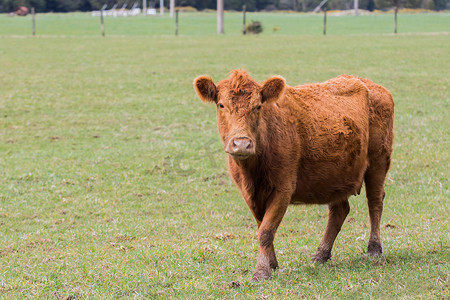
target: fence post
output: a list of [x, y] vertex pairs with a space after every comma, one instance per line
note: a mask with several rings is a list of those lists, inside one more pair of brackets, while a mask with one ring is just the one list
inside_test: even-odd
[[103, 7], [100, 11], [101, 25], [101, 33], [104, 38], [105, 35], [104, 25], [104, 21], [103, 12], [104, 12]]
[[397, 34], [397, 20], [398, 6], [395, 7], [394, 22], [394, 33]]
[[223, 34], [224, 32], [224, 0], [217, 0], [217, 33], [219, 34]]
[[246, 35], [246, 5], [243, 5], [243, 35]]
[[169, 4], [170, 16], [172, 19], [174, 16], [175, 4], [175, 0], [170, 0]]
[[35, 8], [33, 7], [31, 8], [32, 18], [32, 36], [35, 36]]
[[178, 33], [178, 21], [179, 13], [178, 8], [175, 12], [175, 34], [177, 37]]
[[326, 24], [327, 10], [328, 9], [324, 8], [324, 20], [323, 31], [323, 35], [326, 35]]

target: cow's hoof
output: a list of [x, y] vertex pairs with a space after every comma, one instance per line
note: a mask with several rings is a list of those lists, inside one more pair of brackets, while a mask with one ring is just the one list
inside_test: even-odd
[[376, 242], [369, 242], [368, 246], [367, 255], [372, 256], [376, 256], [381, 254], [382, 252], [382, 247], [380, 243]]
[[327, 262], [331, 257], [331, 252], [325, 252], [319, 251], [311, 258], [312, 262], [318, 263], [322, 263], [320, 264]]
[[266, 280], [270, 278], [271, 273], [270, 269], [262, 268], [260, 269], [256, 269], [254, 274], [253, 275], [253, 280], [255, 281]]

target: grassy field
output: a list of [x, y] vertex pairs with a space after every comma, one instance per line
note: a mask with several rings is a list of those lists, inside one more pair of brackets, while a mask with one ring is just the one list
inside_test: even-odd
[[[264, 29], [262, 35], [323, 35], [323, 14], [267, 13], [247, 13], [247, 22], [254, 20], [261, 21]], [[69, 13], [65, 14], [36, 14], [36, 32], [38, 36], [100, 36], [100, 17], [92, 17], [90, 13]], [[105, 17], [105, 31], [107, 36], [161, 36], [174, 35], [175, 29], [175, 20], [167, 15], [163, 17], [158, 16], [148, 17], [139, 16], [134, 18], [112, 17]], [[394, 32], [394, 14], [376, 14], [356, 17], [352, 16], [340, 17], [331, 15], [327, 16], [327, 35], [378, 34], [389, 34]], [[449, 23], [450, 13], [411, 14], [398, 14], [398, 33], [450, 32]], [[216, 35], [216, 17], [214, 13], [179, 13], [179, 34], [191, 36], [207, 36]], [[26, 17], [10, 17], [0, 14], [0, 36], [21, 35], [31, 35], [32, 20], [30, 15]], [[242, 13], [225, 13], [224, 30], [227, 35], [240, 35], [242, 31]]]
[[[329, 36], [321, 36], [321, 16], [276, 14], [253, 15], [248, 18], [261, 20], [267, 31], [261, 36], [239, 36], [240, 25], [227, 23], [225, 36], [215, 36], [214, 14], [182, 14], [179, 37], [173, 36], [172, 20], [168, 18], [106, 19], [107, 38], [99, 37], [97, 21], [84, 14], [39, 15], [38, 37], [29, 37], [30, 18], [10, 18], [0, 14], [0, 298], [102, 299], [109, 298], [152, 298], [291, 299], [295, 298], [446, 299], [450, 298], [449, 179], [449, 123], [450, 17], [449, 13], [400, 15], [399, 35], [392, 35], [392, 15], [329, 18]], [[363, 195], [350, 198], [351, 212], [335, 244], [332, 260], [322, 266], [309, 263], [325, 228], [327, 208], [323, 206], [290, 206], [277, 234], [275, 245], [280, 265], [271, 280], [255, 283], [250, 280], [258, 252], [256, 225], [247, 207], [228, 176], [224, 152], [217, 133], [214, 107], [201, 103], [193, 92], [192, 81], [198, 75], [205, 73], [220, 81], [233, 68], [245, 68], [260, 82], [273, 74], [282, 74], [290, 85], [325, 80], [343, 73], [368, 77], [391, 90], [396, 104], [395, 145], [392, 167], [387, 181], [385, 206], [381, 230], [384, 253], [379, 259], [364, 256], [369, 236], [367, 209]], [[233, 14], [226, 19], [240, 21], [240, 14]], [[271, 26], [279, 26], [282, 30], [272, 33]]]

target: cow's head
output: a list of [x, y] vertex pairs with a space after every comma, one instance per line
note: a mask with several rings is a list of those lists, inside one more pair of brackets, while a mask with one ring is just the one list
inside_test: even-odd
[[255, 82], [244, 70], [233, 70], [229, 78], [221, 81], [216, 86], [209, 76], [199, 76], [194, 81], [194, 87], [199, 97], [202, 101], [215, 103], [217, 107], [217, 118], [219, 131], [226, 152], [236, 159], [243, 160], [257, 153], [259, 136], [259, 125], [263, 117], [265, 107], [278, 100], [283, 93], [285, 88], [285, 79], [279, 76], [275, 76], [270, 78], [262, 84]]

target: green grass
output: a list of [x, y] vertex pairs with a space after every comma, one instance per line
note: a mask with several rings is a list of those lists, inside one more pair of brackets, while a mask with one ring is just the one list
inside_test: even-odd
[[[323, 35], [323, 14], [271, 13], [247, 13], [248, 22], [255, 20], [261, 21], [264, 29], [262, 35]], [[69, 13], [65, 14], [36, 14], [36, 32], [38, 36], [100, 36], [100, 17], [92, 17], [90, 13]], [[106, 35], [145, 36], [159, 36], [174, 35], [175, 29], [175, 20], [167, 15], [163, 17], [157, 16], [147, 17], [139, 16], [131, 18], [115, 17], [105, 17], [105, 29]], [[391, 34], [394, 30], [394, 14], [375, 14], [364, 16], [338, 16], [328, 15], [327, 20], [327, 35], [378, 34]], [[440, 13], [418, 14], [400, 13], [398, 17], [398, 33], [449, 32], [449, 23], [450, 13]], [[214, 13], [180, 13], [179, 20], [179, 34], [193, 36], [216, 35], [216, 17]], [[0, 14], [0, 35], [31, 35], [31, 16], [23, 17], [9, 17], [5, 14]], [[242, 13], [225, 13], [224, 28], [226, 35], [240, 35], [242, 31]], [[273, 31], [274, 27], [278, 27], [279, 31]]]
[[[99, 38], [95, 21], [85, 14], [43, 15], [41, 37], [26, 37], [30, 19], [0, 17], [0, 298], [19, 298], [208, 298], [276, 299], [309, 298], [440, 299], [449, 297], [449, 118], [449, 97], [450, 41], [447, 33], [450, 23], [449, 14], [421, 14], [403, 16], [413, 34], [389, 35], [391, 15], [357, 17], [370, 32], [354, 27], [354, 18], [346, 17], [329, 20], [343, 26], [328, 37], [321, 36], [320, 18], [315, 16], [270, 14], [256, 15], [265, 24], [281, 24], [277, 34], [268, 30], [261, 36], [239, 36], [239, 23], [224, 36], [215, 36], [214, 15], [200, 14], [186, 15], [184, 22], [193, 26], [176, 37], [172, 36], [171, 19], [107, 19], [107, 38]], [[325, 206], [290, 206], [277, 234], [275, 245], [280, 266], [270, 281], [253, 283], [251, 277], [258, 253], [256, 225], [247, 207], [227, 174], [225, 155], [217, 133], [214, 107], [202, 104], [193, 91], [192, 82], [197, 75], [209, 73], [216, 81], [226, 77], [229, 70], [244, 67], [260, 82], [273, 74], [283, 75], [291, 85], [325, 80], [343, 73], [368, 77], [390, 89], [396, 102], [395, 145], [393, 161], [386, 188], [387, 195], [381, 230], [384, 255], [375, 259], [364, 256], [369, 234], [367, 210], [363, 196], [350, 198], [351, 212], [335, 244], [332, 261], [322, 266], [309, 263], [323, 233], [327, 214]], [[150, 34], [141, 25], [156, 22]], [[307, 27], [298, 29], [291, 28], [297, 20]], [[380, 17], [380, 29], [370, 25]], [[196, 24], [203, 18], [210, 28]]]

